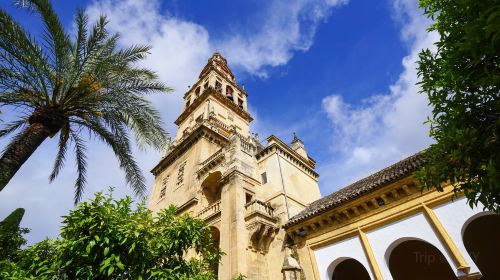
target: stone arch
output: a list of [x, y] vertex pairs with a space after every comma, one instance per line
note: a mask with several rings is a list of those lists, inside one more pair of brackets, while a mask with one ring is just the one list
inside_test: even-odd
[[492, 215], [496, 215], [495, 213], [487, 211], [483, 211], [483, 212], [478, 213], [469, 217], [464, 223], [461, 230], [462, 237], [463, 237], [466, 229], [471, 222], [481, 217], [486, 216]]
[[[213, 248], [212, 248], [214, 251], [220, 247], [220, 232], [218, 228], [214, 226], [210, 226], [210, 231], [212, 236], [213, 244]], [[213, 264], [210, 269], [211, 269], [215, 276], [218, 277], [219, 265], [219, 263], [215, 263], [217, 264]]]
[[456, 280], [457, 278], [452, 268], [443, 254], [437, 247], [428, 242], [418, 238], [404, 237], [393, 242], [386, 251], [385, 258], [392, 276], [394, 280], [412, 280], [429, 279], [452, 280]]
[[464, 224], [462, 231], [462, 236], [464, 245], [469, 255], [476, 265], [483, 276], [481, 280], [500, 279], [500, 267], [498, 264], [498, 260], [500, 257], [500, 215], [489, 212], [482, 212], [470, 217]]
[[226, 97], [231, 100], [233, 101], [233, 88], [229, 85], [227, 85], [226, 88]]
[[221, 198], [221, 191], [222, 185], [221, 187], [220, 180], [223, 174], [219, 171], [215, 171], [215, 172], [210, 173], [203, 181], [201, 185], [202, 192], [205, 199], [208, 205], [210, 205], [220, 200]]
[[366, 268], [360, 262], [353, 258], [347, 257], [340, 257], [335, 260], [328, 266], [327, 271], [329, 279], [336, 280], [348, 280], [352, 279], [361, 280], [369, 280], [370, 278], [369, 274]]
[[389, 259], [392, 252], [398, 245], [406, 241], [413, 240], [419, 240], [423, 241], [422, 239], [413, 237], [402, 237], [392, 242], [388, 247], [384, 255], [385, 260], [388, 265], [389, 263]]

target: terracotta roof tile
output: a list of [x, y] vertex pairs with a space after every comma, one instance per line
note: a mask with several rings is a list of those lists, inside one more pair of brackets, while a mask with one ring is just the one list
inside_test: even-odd
[[366, 177], [339, 190], [327, 196], [313, 202], [311, 204], [298, 214], [291, 218], [285, 227], [289, 227], [311, 217], [316, 216], [339, 205], [352, 200], [363, 194], [374, 190], [380, 187], [384, 186], [409, 175], [423, 165], [424, 161], [424, 154], [420, 152], [413, 155]]

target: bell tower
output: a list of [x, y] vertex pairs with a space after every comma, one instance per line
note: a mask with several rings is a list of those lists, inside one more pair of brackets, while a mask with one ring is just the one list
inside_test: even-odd
[[219, 54], [215, 52], [201, 72], [197, 81], [184, 96], [184, 110], [175, 122], [179, 127], [175, 139], [177, 141], [187, 134], [194, 125], [202, 120], [211, 118], [220, 122], [219, 124], [225, 128], [234, 127], [238, 133], [245, 137], [249, 137], [249, 125], [253, 118], [247, 113], [247, 92], [237, 84], [232, 71], [228, 68], [226, 59]]
[[154, 212], [174, 204], [179, 215], [188, 214], [204, 220], [211, 228], [216, 244], [225, 253], [218, 267], [213, 268], [219, 279], [230, 279], [242, 273], [249, 279], [282, 279], [282, 267], [285, 259], [291, 257], [287, 254], [285, 233], [282, 227], [289, 218], [320, 197], [314, 160], [307, 155], [302, 141], [294, 139], [292, 147], [272, 135], [268, 137], [266, 146], [261, 144], [256, 134], [252, 134], [249, 128], [252, 118], [247, 110], [247, 93], [237, 82], [224, 57], [219, 53], [214, 53], [202, 70], [197, 80], [184, 95], [184, 109], [175, 122], [178, 127], [177, 134], [159, 162], [152, 170], [155, 180], [148, 206]]

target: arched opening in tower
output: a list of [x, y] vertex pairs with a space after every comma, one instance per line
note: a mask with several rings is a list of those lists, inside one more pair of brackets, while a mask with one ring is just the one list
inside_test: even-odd
[[207, 204], [210, 205], [220, 200], [221, 198], [221, 189], [220, 180], [222, 176], [221, 172], [217, 171], [208, 175], [208, 177], [203, 181], [201, 185], [203, 194], [205, 199], [206, 199]]
[[[213, 242], [212, 249], [215, 252], [220, 246], [220, 232], [216, 227], [212, 226], [210, 228]], [[210, 268], [211, 270], [217, 278], [218, 280], [218, 275], [219, 263], [214, 263]]]
[[469, 255], [477, 266], [482, 275], [481, 280], [485, 280], [500, 279], [500, 256], [500, 215], [494, 214], [484, 215], [475, 218], [465, 226], [463, 233], [463, 241]]
[[422, 240], [407, 240], [396, 246], [390, 254], [389, 261], [389, 269], [394, 280], [414, 280], [429, 279], [452, 280], [456, 280], [457, 278], [443, 254], [434, 246]]
[[365, 267], [358, 261], [349, 257], [348, 259], [344, 260], [337, 265], [333, 271], [332, 280], [348, 280], [352, 279], [361, 280], [370, 280], [370, 277]]
[[228, 85], [227, 87], [226, 85], [226, 96], [229, 100], [234, 101], [233, 96], [233, 91], [232, 87]]

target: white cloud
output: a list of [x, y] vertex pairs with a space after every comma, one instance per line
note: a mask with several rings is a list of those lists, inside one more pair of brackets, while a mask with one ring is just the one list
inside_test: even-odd
[[174, 95], [153, 99], [163, 108], [170, 107], [164, 115], [164, 119], [171, 120], [180, 113], [182, 100], [180, 96], [187, 90], [187, 86], [193, 83], [206, 61], [213, 51], [220, 50], [236, 70], [263, 77], [267, 76], [265, 68], [284, 65], [291, 59], [295, 51], [307, 51], [312, 45], [317, 26], [328, 18], [333, 7], [347, 3], [347, 0], [314, 0], [268, 1], [261, 8], [255, 20], [258, 24], [258, 28], [249, 28], [256, 32], [242, 30], [238, 33], [230, 32], [221, 38], [211, 38], [209, 32], [205, 27], [194, 22], [170, 16], [167, 11], [161, 11], [159, 2], [155, 0], [106, 0], [93, 2], [86, 10], [93, 20], [105, 13], [110, 21], [109, 30], [121, 33], [121, 43], [126, 46], [140, 42], [153, 46], [150, 54], [143, 64], [157, 72], [162, 80], [175, 89]]
[[264, 77], [268, 76], [264, 66], [278, 66], [286, 64], [292, 57], [295, 51], [307, 51], [312, 45], [318, 24], [327, 19], [330, 14], [333, 7], [347, 3], [347, 0], [320, 1], [312, 0], [296, 0], [292, 1], [270, 1], [260, 16], [262, 21], [257, 20], [255, 21], [260, 27], [257, 33], [250, 36], [243, 34], [232, 34], [221, 42], [217, 43], [234, 65], [246, 71]]
[[157, 72], [161, 80], [174, 89], [173, 93], [166, 95], [155, 96], [151, 99], [162, 113], [163, 119], [168, 121], [169, 129], [174, 132], [172, 121], [180, 112], [182, 108], [182, 97], [188, 86], [194, 82], [207, 59], [211, 53], [211, 48], [208, 31], [203, 26], [161, 13], [159, 1], [131, 0], [116, 1], [107, 0], [93, 2], [86, 10], [91, 19], [96, 19], [100, 14], [105, 14], [109, 21], [109, 31], [120, 33], [121, 38], [120, 43], [125, 46], [136, 44], [147, 44], [152, 46], [150, 53], [142, 65]]
[[393, 4], [393, 17], [401, 26], [401, 37], [403, 42], [408, 45], [409, 53], [402, 61], [403, 70], [396, 83], [390, 86], [390, 93], [383, 95], [373, 95], [356, 106], [346, 103], [340, 95], [331, 95], [323, 99], [323, 109], [328, 115], [333, 132], [332, 152], [337, 155], [330, 161], [319, 167], [323, 192], [328, 193], [339, 187], [349, 183], [427, 147], [432, 142], [428, 135], [428, 126], [423, 124], [430, 112], [427, 97], [423, 94], [418, 94], [419, 88], [416, 84], [418, 80], [416, 69], [419, 51], [423, 48], [434, 48], [433, 44], [438, 38], [437, 33], [428, 33], [426, 29], [430, 22], [422, 15], [422, 11], [417, 9], [417, 2], [412, 0], [395, 0]]

